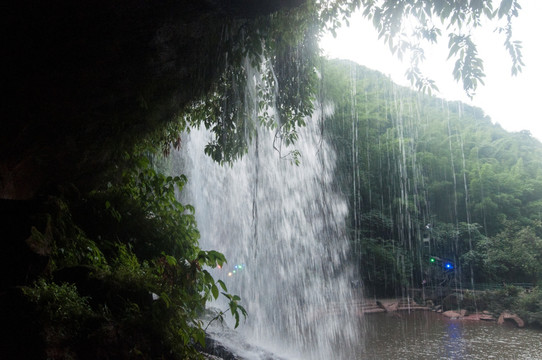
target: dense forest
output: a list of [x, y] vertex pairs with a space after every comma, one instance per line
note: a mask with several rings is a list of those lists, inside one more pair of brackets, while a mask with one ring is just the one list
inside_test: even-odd
[[[425, 95], [394, 84], [382, 74], [347, 61], [329, 61], [324, 66], [324, 93], [335, 105], [334, 115], [326, 120], [324, 132], [338, 153], [336, 183], [350, 201], [349, 230], [356, 258], [367, 288], [381, 295], [392, 294], [405, 286], [419, 287], [423, 280], [430, 283], [442, 282], [447, 271], [451, 281], [447, 285], [468, 288], [481, 283], [536, 283], [542, 275], [542, 144], [527, 132], [509, 133], [485, 116], [482, 109]], [[451, 272], [440, 267], [448, 262]]]

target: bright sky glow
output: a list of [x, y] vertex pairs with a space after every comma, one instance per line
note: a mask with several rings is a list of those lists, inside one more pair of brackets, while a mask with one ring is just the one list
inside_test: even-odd
[[[446, 61], [448, 54], [447, 37], [442, 37], [438, 44], [426, 48], [426, 60], [420, 67], [425, 76], [435, 80], [440, 91], [437, 96], [450, 100], [460, 100], [468, 104], [482, 108], [494, 123], [498, 123], [505, 129], [513, 132], [528, 130], [538, 139], [542, 141], [542, 90], [542, 26], [538, 23], [542, 16], [542, 1], [526, 0], [520, 2], [522, 9], [518, 17], [513, 24], [513, 40], [520, 40], [523, 44], [523, 58], [525, 66], [519, 76], [511, 77], [511, 61], [504, 47], [504, 37], [494, 32], [494, 24], [478, 29], [474, 34], [480, 55], [483, 60], [486, 75], [485, 84], [478, 87], [475, 96], [471, 101], [465, 94], [460, 83], [455, 82], [452, 75], [453, 61]], [[350, 27], [344, 27], [338, 30], [336, 39], [331, 35], [326, 35], [320, 43], [325, 54], [330, 58], [348, 59], [390, 76], [394, 82], [408, 86], [409, 84], [405, 77], [405, 71], [408, 67], [408, 58], [402, 62], [392, 55], [384, 41], [379, 39], [376, 31], [371, 24], [358, 13], [353, 15], [350, 21]]]

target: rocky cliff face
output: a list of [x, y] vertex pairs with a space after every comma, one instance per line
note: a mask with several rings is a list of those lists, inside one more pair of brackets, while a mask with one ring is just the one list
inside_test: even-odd
[[245, 0], [170, 0], [160, 1], [132, 0], [110, 1], [12, 1], [3, 18], [7, 39], [3, 51], [7, 56], [3, 77], [8, 94], [0, 131], [0, 199], [31, 199], [40, 188], [60, 181], [81, 182], [107, 166], [117, 152], [128, 149], [134, 141], [174, 118], [185, 105], [202, 96], [220, 74], [228, 48], [223, 41], [225, 31], [234, 31], [250, 21], [279, 9], [298, 6], [303, 0], [271, 0], [267, 1]]

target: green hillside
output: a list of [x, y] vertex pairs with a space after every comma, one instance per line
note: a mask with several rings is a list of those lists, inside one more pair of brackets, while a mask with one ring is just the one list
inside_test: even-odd
[[325, 134], [337, 151], [336, 184], [348, 199], [350, 210], [348, 222], [356, 260], [368, 289], [377, 293], [393, 293], [404, 287], [419, 284], [425, 279], [440, 282], [443, 275], [434, 270], [430, 261], [431, 256], [448, 261], [456, 268], [448, 276], [451, 283], [469, 287], [471, 283], [503, 282], [536, 282], [542, 275], [542, 144], [527, 132], [509, 133], [485, 116], [483, 110], [458, 102], [449, 102], [396, 85], [382, 74], [351, 62], [334, 60], [324, 63], [323, 78], [325, 98], [334, 103], [334, 115], [325, 121]]

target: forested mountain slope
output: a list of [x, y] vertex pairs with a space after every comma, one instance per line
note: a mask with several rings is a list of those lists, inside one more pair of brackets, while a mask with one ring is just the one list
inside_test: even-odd
[[496, 124], [479, 109], [459, 102], [450, 102], [398, 86], [382, 74], [351, 62], [335, 60], [325, 63], [323, 74], [325, 98], [334, 102], [334, 115], [326, 120], [324, 130], [327, 137], [333, 144], [338, 154], [336, 183], [348, 198], [350, 207], [349, 230], [365, 282], [378, 291], [391, 291], [409, 283], [418, 283], [431, 274], [430, 256], [447, 259], [455, 265], [454, 281], [462, 280], [466, 283], [494, 281], [534, 281], [540, 277], [542, 254], [541, 226], [542, 208], [542, 144], [527, 132], [509, 133]]

